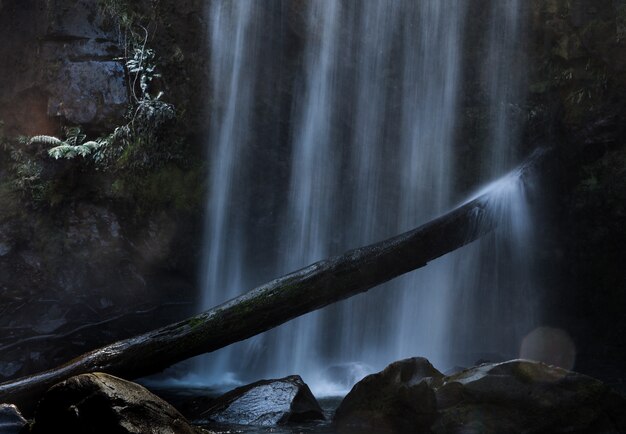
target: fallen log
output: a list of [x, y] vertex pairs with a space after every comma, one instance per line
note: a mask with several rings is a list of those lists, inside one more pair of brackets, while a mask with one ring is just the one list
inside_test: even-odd
[[[498, 223], [488, 207], [491, 193], [487, 191], [447, 213], [411, 231], [374, 244], [349, 251], [343, 255], [324, 260], [265, 284], [223, 304], [183, 321], [91, 351], [51, 370], [0, 384], [0, 402], [12, 403], [27, 409], [51, 386], [75, 375], [98, 371], [129, 379], [137, 378], [158, 372], [176, 363], [201, 354], [211, 352], [271, 329], [299, 316], [361, 293], [403, 274], [422, 267], [431, 261], [463, 246], [493, 230]], [[536, 152], [515, 173], [522, 179], [535, 169], [544, 152]]]

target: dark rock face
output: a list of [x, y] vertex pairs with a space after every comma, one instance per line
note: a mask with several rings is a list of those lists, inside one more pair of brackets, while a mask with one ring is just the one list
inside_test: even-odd
[[358, 383], [354, 387], [342, 402], [336, 412], [334, 422], [343, 431], [353, 431], [368, 430], [379, 433], [399, 433], [407, 431], [418, 432], [427, 431], [437, 417], [436, 398], [431, 384], [442, 381], [443, 375], [424, 358], [412, 358], [393, 363], [379, 373], [368, 376]]
[[[10, 131], [25, 134], [55, 133], [53, 118], [59, 118], [67, 123], [94, 126], [101, 129], [112, 127], [122, 118], [128, 102], [128, 91], [122, 62], [114, 60], [122, 54], [117, 42], [117, 34], [105, 28], [98, 2], [86, 0], [56, 0], [48, 2], [21, 1], [9, 0], [4, 5], [0, 34], [5, 44], [0, 50], [0, 57], [7, 59], [0, 71], [3, 81], [0, 85], [0, 100], [5, 108], [0, 110], [0, 118], [4, 119]], [[25, 55], [24, 51], [37, 53], [37, 55]]]
[[623, 205], [626, 200], [624, 165], [626, 153], [626, 5], [623, 0], [558, 0], [550, 1], [532, 0], [533, 18], [530, 53], [531, 79], [529, 103], [537, 113], [545, 113], [529, 126], [530, 135], [543, 130], [560, 154], [552, 172], [542, 183], [544, 203], [550, 205], [550, 219], [543, 221], [536, 252], [547, 281], [544, 287], [553, 288], [542, 302], [546, 317], [550, 319], [551, 326], [567, 331], [577, 345], [576, 369], [603, 380], [624, 391], [624, 367], [626, 363], [626, 316], [622, 313], [625, 302], [626, 275], [623, 271], [624, 247], [626, 243], [626, 220]]
[[290, 376], [276, 380], [265, 380], [235, 389], [218, 398], [212, 403], [210, 408], [202, 414], [202, 418], [215, 422], [232, 424], [269, 426], [308, 420], [324, 420], [322, 409], [308, 387], [299, 376]]
[[128, 95], [123, 66], [119, 60], [113, 60], [120, 55], [116, 33], [104, 29], [103, 15], [98, 11], [98, 3], [88, 0], [76, 1], [56, 0], [49, 6], [46, 39], [43, 45], [43, 53], [55, 67], [49, 70], [47, 76], [49, 82], [46, 87], [49, 94], [47, 112], [48, 116], [65, 118], [69, 123], [82, 124], [103, 124], [110, 119], [120, 119], [128, 102]]
[[[191, 284], [162, 275], [157, 267], [166, 262], [174, 249], [172, 245], [177, 234], [176, 222], [164, 216], [149, 219], [142, 228], [134, 231], [124, 227], [124, 217], [108, 208], [83, 201], [54, 212], [22, 214], [19, 218], [0, 219], [0, 303], [8, 314], [0, 315], [0, 327], [3, 331], [0, 341], [0, 381], [51, 368], [89, 349], [178, 320], [189, 314], [190, 305], [180, 304], [185, 294], [194, 294]], [[161, 302], [172, 305], [157, 308]]]
[[485, 364], [445, 378], [441, 386], [435, 388], [440, 414], [440, 418], [433, 428], [434, 432], [443, 433], [467, 432], [470, 426], [470, 432], [493, 433], [543, 433], [547, 432], [600, 433], [617, 433], [626, 431], [626, 400], [599, 381], [584, 375], [540, 363], [523, 360], [515, 360], [497, 364]]
[[154, 395], [142, 386], [102, 373], [94, 373], [76, 376], [54, 386], [46, 393], [40, 402], [31, 429], [32, 434], [63, 433], [141, 434], [154, 433], [189, 434], [202, 432], [195, 428], [172, 406]]
[[54, 117], [63, 117], [72, 123], [81, 124], [98, 123], [109, 117], [114, 118], [122, 112], [127, 104], [128, 98], [125, 86], [123, 66], [119, 62], [113, 61], [84, 61], [80, 62], [67, 62], [57, 71], [57, 79], [48, 87], [51, 95], [48, 101], [48, 115]]
[[400, 433], [409, 432], [505, 434], [557, 433], [562, 432], [582, 434], [621, 433], [626, 431], [626, 399], [599, 381], [587, 376], [537, 362], [517, 360], [494, 364], [484, 364], [447, 377], [441, 375], [424, 359], [408, 359], [391, 365], [380, 373], [372, 375], [356, 385], [340, 406], [335, 417], [335, 423], [344, 432], [357, 428], [370, 432], [383, 432]]
[[14, 405], [4, 404], [0, 404], [0, 434], [17, 434], [23, 427], [27, 422], [22, 416], [19, 411]]

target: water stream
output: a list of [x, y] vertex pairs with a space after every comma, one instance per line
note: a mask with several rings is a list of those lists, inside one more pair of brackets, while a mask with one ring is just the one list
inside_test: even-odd
[[[487, 25], [480, 27], [483, 50], [469, 57], [466, 36], [478, 32], [467, 1], [449, 0], [311, 0], [300, 2], [273, 0], [212, 0], [207, 9], [211, 71], [210, 132], [207, 143], [210, 168], [206, 218], [202, 308], [209, 308], [265, 281], [353, 247], [373, 242], [418, 226], [455, 205], [466, 187], [458, 182], [460, 128], [464, 111], [463, 98], [483, 98], [485, 139], [475, 180], [491, 181], [506, 174], [517, 163], [520, 126], [514, 111], [523, 103], [523, 70], [519, 55], [525, 18], [520, 0], [484, 2]], [[197, 360], [195, 375], [210, 384], [300, 374], [318, 394], [341, 394], [362, 376], [400, 358], [418, 355], [427, 357], [441, 370], [487, 358], [516, 357], [521, 339], [537, 324], [536, 285], [532, 278], [532, 215], [527, 200], [527, 187], [514, 172], [489, 186], [493, 194], [493, 209], [502, 223], [496, 233], [371, 292], [300, 318], [271, 331]], [[482, 88], [468, 89], [469, 70], [480, 73]]]

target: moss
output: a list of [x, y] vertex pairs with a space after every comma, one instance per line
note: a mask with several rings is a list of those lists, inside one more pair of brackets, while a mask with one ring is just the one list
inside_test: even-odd
[[188, 326], [193, 329], [198, 327], [199, 326], [204, 323], [204, 319], [199, 317], [192, 317], [188, 322]]
[[99, 0], [98, 4], [101, 14], [111, 22], [109, 23], [117, 26], [121, 33], [127, 34], [129, 30], [141, 20], [142, 16], [138, 7], [141, 2], [133, 2], [126, 0]]
[[158, 169], [153, 172], [148, 172], [139, 176], [128, 175], [120, 177], [113, 182], [111, 188], [111, 194], [115, 198], [134, 202], [139, 209], [145, 211], [157, 209], [174, 209], [178, 211], [192, 211], [200, 209], [204, 198], [202, 186], [203, 178], [203, 172], [200, 165], [186, 170], [174, 164], [169, 164]]
[[553, 53], [556, 56], [561, 58], [565, 60], [571, 60], [577, 58], [583, 57], [582, 43], [579, 38], [577, 34], [563, 34], [558, 40], [556, 45], [554, 46]]
[[538, 94], [542, 94], [548, 92], [551, 86], [551, 81], [547, 80], [541, 80], [543, 81], [536, 82], [531, 84], [529, 89], [531, 93]]
[[0, 222], [9, 219], [19, 217], [22, 213], [23, 207], [21, 206], [19, 198], [12, 183], [10, 181], [0, 183], [0, 202], [2, 205], [0, 208]]

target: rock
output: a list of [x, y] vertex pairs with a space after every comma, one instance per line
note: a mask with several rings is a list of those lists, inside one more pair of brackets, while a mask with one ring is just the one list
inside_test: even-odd
[[524, 360], [514, 360], [501, 363], [482, 365], [445, 378], [440, 385], [434, 385], [440, 417], [432, 430], [437, 433], [547, 433], [615, 433], [626, 432], [626, 400], [601, 382], [584, 375], [541, 363]]
[[[0, 18], [0, 37], [4, 43], [0, 50], [0, 56], [3, 60], [0, 73], [3, 78], [0, 88], [0, 116], [12, 133], [32, 135], [41, 134], [59, 135], [58, 124], [79, 124], [105, 133], [122, 122], [128, 103], [128, 87], [123, 63], [117, 59], [124, 55], [119, 43], [118, 32], [106, 23], [98, 1], [88, 0], [50, 0], [45, 2], [21, 1], [12, 0], [5, 7], [5, 12]], [[24, 52], [36, 52], [37, 56], [23, 56]]]
[[357, 430], [376, 433], [424, 432], [438, 434], [501, 434], [541, 434], [546, 433], [609, 434], [626, 433], [626, 398], [599, 381], [584, 375], [541, 363], [522, 360], [483, 364], [446, 377], [441, 374], [425, 359], [415, 358], [394, 363], [378, 374], [371, 375], [356, 385], [340, 405], [335, 416], [335, 423], [342, 432]]
[[15, 361], [6, 361], [2, 360], [0, 364], [0, 377], [4, 377], [9, 378], [13, 376], [23, 367], [22, 363]]
[[86, 40], [89, 39], [101, 39], [110, 38], [112, 35], [104, 30], [104, 16], [98, 9], [99, 5], [93, 1], [87, 0], [50, 0], [48, 7], [47, 34], [52, 35]]
[[[15, 239], [18, 232], [19, 234], [19, 229], [18, 224], [14, 222], [8, 221], [8, 219], [1, 219], [4, 220], [0, 224], [0, 257], [3, 261], [7, 255], [14, 253], [15, 247]], [[8, 173], [0, 171], [0, 177], [5, 177], [9, 176]]]
[[0, 242], [0, 257], [8, 254], [11, 252], [12, 248], [9, 244], [4, 242]]
[[213, 401], [210, 408], [202, 414], [202, 418], [215, 422], [245, 425], [257, 425], [268, 426], [308, 420], [323, 420], [324, 416], [321, 408], [309, 388], [298, 375], [274, 380], [264, 380], [234, 389]]
[[358, 383], [354, 387], [342, 402], [336, 412], [334, 422], [342, 432], [351, 431], [368, 430], [378, 433], [421, 432], [420, 430], [427, 432], [437, 417], [436, 399], [432, 384], [442, 381], [443, 375], [424, 358], [411, 358], [391, 364], [381, 372], [368, 376]]
[[101, 122], [108, 118], [118, 116], [126, 107], [128, 103], [128, 98], [123, 65], [117, 61], [100, 60], [96, 61], [65, 62], [58, 70], [56, 78], [47, 86], [51, 96], [48, 101], [48, 115], [53, 117], [58, 116], [62, 117], [73, 123], [80, 124], [85, 124]]
[[15, 434], [19, 433], [21, 429], [25, 426], [27, 422], [22, 416], [18, 409], [14, 405], [6, 404], [0, 404], [0, 434]]
[[117, 36], [114, 31], [105, 30], [104, 15], [99, 11], [97, 2], [86, 0], [52, 0], [48, 7], [48, 14], [46, 36], [43, 46], [43, 53], [55, 66], [48, 71], [47, 77], [49, 81], [46, 87], [49, 94], [47, 114], [52, 117], [59, 116], [74, 124], [106, 124], [108, 119], [120, 119], [120, 114], [124, 113], [128, 103], [127, 83], [122, 63], [114, 59], [122, 54], [117, 44]]
[[31, 434], [50, 434], [54, 433], [79, 434], [88, 432], [95, 434], [129, 433], [138, 434], [156, 433], [161, 434], [195, 434], [202, 431], [192, 426], [173, 406], [154, 395], [142, 386], [104, 373], [91, 373], [73, 377], [50, 388], [39, 403], [35, 415], [35, 420], [31, 427]]

